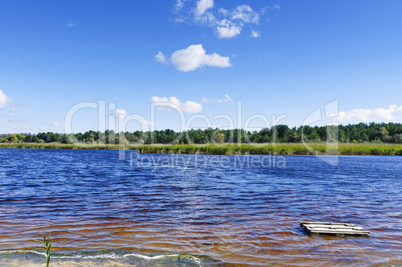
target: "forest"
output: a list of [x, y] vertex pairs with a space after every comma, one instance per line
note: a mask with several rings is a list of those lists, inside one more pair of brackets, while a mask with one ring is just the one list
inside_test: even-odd
[[35, 134], [26, 133], [14, 134], [4, 134], [0, 135], [0, 143], [54, 143], [71, 144], [75, 143], [90, 144], [186, 144], [241, 143], [290, 143], [311, 142], [317, 143], [324, 142], [357, 143], [373, 142], [382, 143], [402, 143], [402, 124], [398, 123], [361, 123], [336, 126], [303, 126], [290, 128], [286, 125], [279, 125], [252, 132], [239, 129], [226, 130], [209, 128], [204, 130], [198, 129], [193, 129], [183, 132], [176, 132], [170, 129], [150, 132], [134, 131], [136, 132], [124, 132], [116, 133], [111, 130], [107, 130], [103, 133], [91, 130], [84, 133], [78, 133], [69, 135], [60, 133], [46, 132]]

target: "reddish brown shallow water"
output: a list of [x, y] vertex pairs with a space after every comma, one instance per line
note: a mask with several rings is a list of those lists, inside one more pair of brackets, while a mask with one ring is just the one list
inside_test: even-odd
[[[212, 156], [182, 156], [182, 161], [163, 155], [140, 155], [149, 158], [149, 163], [118, 159], [117, 151], [1, 150], [0, 155], [3, 164], [0, 170], [0, 201], [0, 258], [4, 261], [11, 257], [4, 251], [23, 250], [42, 250], [41, 239], [45, 230], [53, 236], [55, 262], [58, 255], [73, 258], [77, 255], [116, 255], [109, 260], [116, 262], [124, 260], [130, 254], [153, 256], [180, 254], [193, 255], [204, 264], [230, 264], [308, 266], [363, 266], [402, 261], [402, 185], [400, 178], [402, 158], [394, 157], [341, 157], [338, 166], [331, 166], [314, 157], [290, 156], [282, 158], [287, 163], [277, 168], [239, 165], [218, 167], [204, 162], [214, 160]], [[306, 236], [299, 227], [298, 220], [309, 220], [349, 222], [358, 224], [371, 232], [371, 238], [350, 238]], [[233, 157], [227, 157], [233, 164], [237, 159]], [[200, 262], [189, 260], [188, 264], [196, 264]]]

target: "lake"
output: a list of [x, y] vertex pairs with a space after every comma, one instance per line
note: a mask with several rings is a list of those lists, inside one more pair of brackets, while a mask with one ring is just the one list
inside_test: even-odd
[[[380, 156], [340, 156], [338, 166], [332, 166], [313, 156], [268, 156], [154, 155], [127, 151], [124, 156], [117, 151], [102, 150], [0, 149], [0, 264], [40, 266], [44, 261], [42, 240], [44, 232], [50, 233], [53, 240], [53, 261], [68, 265], [75, 262], [138, 264], [151, 265], [160, 262], [181, 266], [245, 264], [255, 265], [334, 266], [359, 266], [402, 261], [402, 157]], [[370, 238], [351, 238], [308, 236], [299, 227], [300, 220], [308, 220], [355, 223], [372, 232]]]

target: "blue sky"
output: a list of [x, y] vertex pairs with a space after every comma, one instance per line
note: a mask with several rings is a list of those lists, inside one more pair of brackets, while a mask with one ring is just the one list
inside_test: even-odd
[[[136, 130], [145, 125], [157, 129], [180, 129], [179, 114], [174, 107], [179, 107], [189, 128], [210, 126], [231, 127], [226, 115], [233, 120], [235, 128], [264, 127], [264, 116], [272, 126], [276, 121], [271, 117], [281, 118], [276, 123], [300, 126], [312, 112], [337, 99], [339, 115], [336, 120], [343, 124], [374, 121], [402, 122], [402, 31], [402, 1], [269, 1], [169, 0], [149, 1], [1, 1], [0, 7], [0, 133], [56, 131], [65, 132], [65, 118], [71, 108], [85, 102], [95, 103], [97, 107], [80, 109], [72, 116], [73, 132], [115, 127], [111, 116], [118, 114], [127, 119], [125, 130]], [[104, 102], [106, 109], [106, 125], [99, 125], [99, 109]], [[151, 110], [154, 103], [175, 106], [155, 109], [153, 122]], [[239, 100], [241, 104], [241, 123], [238, 124]]]

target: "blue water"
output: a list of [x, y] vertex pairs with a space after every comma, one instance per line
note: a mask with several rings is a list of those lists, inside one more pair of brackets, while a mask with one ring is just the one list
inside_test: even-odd
[[[230, 156], [137, 154], [127, 150], [123, 159], [118, 151], [100, 150], [74, 150], [0, 149], [0, 250], [41, 249], [40, 241], [45, 229], [52, 234], [55, 253], [69, 253], [105, 251], [109, 253], [138, 253], [142, 255], [165, 255], [180, 253], [200, 258], [204, 264], [221, 263], [267, 265], [277, 264], [292, 265], [353, 265], [358, 266], [402, 260], [402, 157], [374, 156], [340, 156], [338, 166], [332, 166], [313, 156]], [[349, 238], [306, 236], [299, 227], [299, 220], [311, 220], [355, 223], [372, 232], [370, 238]]]

